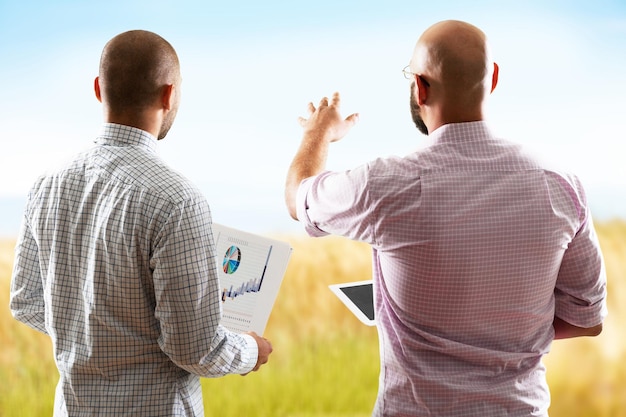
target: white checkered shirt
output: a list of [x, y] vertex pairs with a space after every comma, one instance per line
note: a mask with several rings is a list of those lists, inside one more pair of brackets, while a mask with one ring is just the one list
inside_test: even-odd
[[555, 315], [580, 328], [599, 325], [606, 314], [606, 280], [602, 258], [582, 186], [577, 178], [545, 169], [515, 146], [494, 137], [483, 122], [446, 125], [432, 133], [430, 147], [402, 158], [382, 158], [347, 172], [326, 172], [302, 182], [297, 197], [298, 217], [312, 237], [331, 233], [370, 243], [374, 249], [373, 262], [375, 311], [380, 341], [381, 367], [379, 393], [374, 412], [374, 416], [547, 416], [550, 398], [541, 357], [548, 352], [554, 333], [552, 325]]
[[105, 124], [95, 146], [63, 169], [40, 178], [30, 192], [17, 247], [11, 287], [11, 309], [17, 319], [51, 336], [60, 377], [55, 398], [55, 416], [203, 416], [202, 392], [198, 376], [209, 377], [248, 372], [256, 365], [257, 344], [251, 336], [232, 333], [220, 325], [221, 311], [209, 206], [199, 191], [180, 175], [168, 168], [156, 153], [157, 139], [142, 130], [115, 124]]

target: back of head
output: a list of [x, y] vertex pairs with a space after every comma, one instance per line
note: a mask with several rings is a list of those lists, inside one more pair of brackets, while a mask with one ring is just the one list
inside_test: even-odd
[[434, 24], [423, 33], [416, 46], [412, 64], [417, 68], [419, 72], [429, 77], [429, 81], [439, 87], [444, 101], [450, 105], [455, 105], [470, 107], [481, 106], [486, 95], [490, 91], [492, 70], [486, 36], [480, 29], [468, 23], [454, 20], [448, 20]]
[[106, 44], [101, 56], [99, 72], [99, 79], [103, 102], [111, 112], [119, 114], [124, 113], [141, 111], [158, 100], [161, 89], [164, 85], [178, 83], [180, 78], [180, 68], [177, 55], [173, 47], [164, 39], [155, 33], [139, 30], [134, 30], [119, 34]]

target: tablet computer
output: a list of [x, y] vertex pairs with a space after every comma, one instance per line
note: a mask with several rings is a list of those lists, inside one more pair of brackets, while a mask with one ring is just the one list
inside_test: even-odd
[[331, 290], [346, 306], [361, 322], [369, 326], [374, 326], [375, 322], [373, 302], [373, 284], [371, 279], [363, 281], [335, 284], [328, 286]]

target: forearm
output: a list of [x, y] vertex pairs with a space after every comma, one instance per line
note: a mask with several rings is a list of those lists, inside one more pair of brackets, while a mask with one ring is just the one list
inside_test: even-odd
[[602, 330], [602, 324], [597, 325], [590, 328], [583, 328], [575, 326], [555, 316], [553, 323], [555, 333], [554, 340], [563, 339], [579, 337], [586, 336], [596, 336], [600, 334]]
[[[204, 284], [192, 277], [174, 278], [170, 281], [188, 283], [184, 288], [176, 289], [172, 288], [165, 294], [161, 289], [157, 290], [157, 300], [164, 300], [156, 305], [155, 316], [159, 321], [161, 334], [159, 340], [160, 349], [179, 367], [201, 377], [214, 377], [229, 374], [243, 374], [249, 372], [257, 364], [258, 354], [256, 342], [251, 336], [231, 332], [220, 324], [221, 316], [220, 304], [216, 279], [204, 274]], [[162, 287], [157, 280], [157, 288]]]
[[325, 169], [329, 144], [344, 137], [358, 119], [358, 114], [354, 113], [343, 120], [339, 111], [340, 98], [338, 93], [334, 93], [330, 102], [326, 97], [322, 98], [317, 108], [309, 102], [309, 109], [310, 117], [306, 119], [301, 117], [299, 121], [304, 130], [304, 135], [302, 141], [289, 169], [286, 182], [285, 197], [288, 210], [293, 219], [297, 220], [296, 203], [297, 190], [302, 180], [318, 174]]
[[300, 146], [288, 170], [285, 192], [285, 197], [288, 210], [292, 218], [297, 220], [296, 207], [296, 197], [298, 188], [300, 184], [304, 179], [317, 175], [325, 169], [327, 158], [329, 145], [328, 141], [319, 139], [315, 134], [309, 133], [305, 133]]
[[23, 227], [15, 249], [15, 256], [14, 265], [10, 287], [10, 299], [9, 304], [12, 315], [15, 319], [44, 334], [48, 334], [45, 324], [45, 311], [44, 290], [41, 275], [39, 269], [39, 263], [38, 248], [30, 232], [30, 230], [25, 223]]
[[222, 326], [218, 326], [214, 339], [213, 339], [208, 352], [197, 362], [177, 362], [178, 366], [192, 373], [202, 377], [218, 377], [230, 374], [246, 374], [252, 371], [256, 365], [258, 360], [258, 347], [256, 342], [252, 336], [245, 334], [240, 334], [229, 331]]

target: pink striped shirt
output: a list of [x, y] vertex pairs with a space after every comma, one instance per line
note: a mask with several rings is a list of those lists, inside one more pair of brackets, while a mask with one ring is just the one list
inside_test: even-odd
[[552, 324], [555, 315], [574, 325], [587, 328], [601, 323], [606, 313], [606, 281], [602, 256], [582, 186], [576, 177], [547, 170], [514, 145], [494, 137], [483, 121], [442, 126], [431, 134], [432, 145], [408, 156], [379, 159], [346, 172], [325, 172], [304, 181], [298, 190], [298, 217], [312, 237], [333, 233], [372, 244], [375, 311], [380, 342], [381, 372], [374, 416], [547, 416], [550, 398], [541, 357], [548, 352], [554, 336]]

